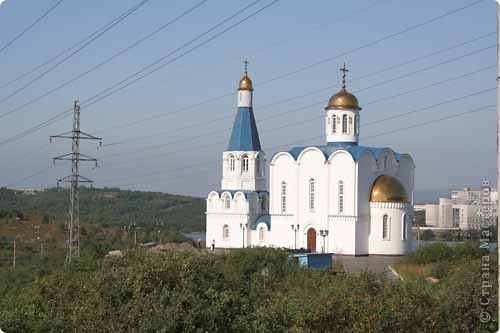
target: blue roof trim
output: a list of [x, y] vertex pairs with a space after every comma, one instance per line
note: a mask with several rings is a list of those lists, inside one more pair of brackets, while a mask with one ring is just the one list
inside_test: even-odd
[[228, 151], [261, 151], [261, 146], [253, 110], [251, 107], [239, 107], [235, 118], [231, 135], [228, 148]]
[[249, 193], [255, 193], [259, 195], [262, 193], [270, 193], [267, 191], [255, 191], [237, 190], [221, 190], [219, 191], [215, 191], [219, 194], [219, 198], [224, 192], [227, 192], [231, 194], [231, 197], [235, 197], [233, 196], [238, 192], [240, 192], [244, 194], [246, 199]]
[[342, 150], [346, 151], [350, 153], [354, 160], [358, 161], [364, 151], [368, 151], [372, 153], [376, 160], [378, 160], [383, 150], [387, 149], [393, 152], [396, 160], [400, 162], [401, 154], [396, 152], [389, 148], [381, 148], [361, 146], [352, 143], [346, 142], [330, 142], [326, 145], [316, 146], [304, 146], [294, 147], [288, 151], [294, 157], [295, 161], [305, 148], [313, 147], [319, 149], [322, 151], [327, 160], [331, 154], [337, 151]]
[[267, 226], [269, 231], [270, 229], [271, 231], [271, 216], [269, 215], [262, 215], [257, 218], [255, 223], [255, 227], [260, 223], [265, 223]]

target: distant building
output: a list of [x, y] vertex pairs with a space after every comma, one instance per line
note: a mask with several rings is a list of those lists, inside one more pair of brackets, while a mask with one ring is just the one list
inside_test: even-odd
[[30, 195], [34, 195], [39, 192], [41, 192], [41, 190], [39, 190], [31, 188], [27, 188], [25, 189], [20, 189], [14, 190], [16, 194]]
[[[480, 211], [482, 206], [481, 199], [481, 191], [468, 188], [461, 190], [451, 191], [451, 198], [440, 198], [438, 204], [434, 204], [414, 205], [414, 211], [425, 210], [425, 225], [432, 226], [443, 228], [457, 228], [464, 230], [480, 229]], [[498, 193], [496, 190], [491, 190], [490, 197], [492, 209], [493, 221], [497, 219]]]

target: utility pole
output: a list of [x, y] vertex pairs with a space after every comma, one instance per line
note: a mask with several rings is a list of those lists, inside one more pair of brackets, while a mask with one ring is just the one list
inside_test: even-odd
[[297, 233], [299, 229], [300, 225], [298, 224], [294, 225], [294, 224], [291, 225], [293, 232], [294, 230], [294, 250], [297, 250]]
[[81, 131], [80, 128], [80, 107], [77, 100], [75, 101], [73, 111], [73, 127], [72, 131], [67, 132], [50, 137], [50, 141], [54, 138], [72, 139], [72, 152], [53, 158], [54, 163], [58, 160], [71, 161], [72, 171], [71, 175], [62, 178], [57, 181], [58, 187], [61, 182], [70, 183], [70, 199], [69, 218], [67, 226], [67, 254], [65, 263], [71, 263], [72, 257], [80, 255], [80, 243], [79, 204], [79, 194], [78, 189], [79, 183], [91, 183], [93, 181], [79, 174], [79, 162], [94, 162], [97, 168], [97, 159], [84, 154], [80, 153], [80, 140], [98, 140], [102, 146], [102, 139]]
[[17, 235], [14, 239], [13, 244], [13, 268], [17, 267], [16, 266], [16, 241]]
[[240, 228], [242, 231], [242, 248], [245, 248], [245, 232], [248, 225], [248, 223], [240, 223]]

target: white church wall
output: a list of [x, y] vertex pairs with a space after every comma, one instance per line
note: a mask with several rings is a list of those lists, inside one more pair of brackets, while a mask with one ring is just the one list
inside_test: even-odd
[[[345, 151], [337, 151], [330, 156], [328, 161], [329, 165], [328, 167], [329, 171], [329, 187], [330, 191], [329, 196], [329, 215], [342, 215], [353, 216], [357, 215], [355, 207], [356, 203], [356, 191], [355, 162], [350, 154]], [[339, 181], [343, 181], [343, 212], [339, 211], [340, 207], [339, 202]]]
[[[273, 157], [270, 166], [270, 212], [272, 215], [281, 214], [295, 214], [296, 212], [293, 193], [296, 193], [297, 179], [297, 164], [291, 155], [287, 153], [279, 153]], [[282, 181], [286, 183], [287, 194], [286, 211], [282, 213], [281, 196]]]
[[355, 241], [354, 236], [355, 238], [356, 223], [354, 218], [343, 217], [331, 217], [330, 220], [329, 246], [328, 247], [329, 252], [342, 255], [356, 255]]
[[[237, 190], [258, 191], [262, 191], [266, 189], [265, 174], [265, 155], [263, 152], [251, 151], [246, 152], [242, 151], [225, 151], [223, 154], [223, 171], [222, 184], [221, 188], [225, 190]], [[244, 171], [242, 162], [245, 156], [249, 158], [248, 171]], [[256, 175], [256, 162], [260, 162], [259, 166], [260, 172]], [[234, 170], [231, 170], [231, 157], [234, 157]]]
[[396, 174], [397, 178], [401, 181], [408, 193], [407, 194], [409, 199], [413, 204], [414, 200], [414, 195], [413, 191], [414, 187], [414, 174], [415, 166], [413, 161], [411, 157], [407, 154], [403, 154], [399, 162], [398, 166], [399, 166]]
[[[298, 212], [298, 223], [305, 225], [312, 225], [317, 233], [322, 229], [327, 229], [328, 203], [328, 171], [324, 155], [318, 148], [307, 148], [302, 152], [298, 158], [298, 185], [291, 194], [293, 198], [297, 198]], [[314, 208], [310, 208], [310, 181], [314, 180]]]
[[[269, 233], [268, 243], [273, 247], [282, 248], [287, 248], [294, 249], [295, 243], [295, 234], [292, 225], [296, 225], [296, 218], [292, 215], [271, 215], [271, 229]], [[299, 243], [301, 230], [297, 231], [297, 248], [300, 248]], [[304, 227], [299, 225], [300, 229]]]
[[[405, 254], [409, 251], [411, 239], [411, 231], [412, 210], [410, 204], [400, 203], [389, 203], [373, 202], [370, 204], [371, 214], [371, 221], [369, 229], [369, 253], [379, 255], [401, 255]], [[408, 221], [409, 221], [406, 240], [403, 239], [403, 218], [405, 214], [408, 215]], [[383, 235], [383, 225], [384, 215], [387, 215], [388, 227], [388, 234], [385, 239]]]
[[371, 190], [377, 174], [376, 169], [377, 168], [376, 163], [377, 163], [373, 155], [370, 152], [366, 151], [361, 154], [359, 161], [358, 159], [357, 168], [358, 181], [357, 188], [357, 214], [360, 221], [369, 222], [370, 211], [370, 207], [369, 202]]

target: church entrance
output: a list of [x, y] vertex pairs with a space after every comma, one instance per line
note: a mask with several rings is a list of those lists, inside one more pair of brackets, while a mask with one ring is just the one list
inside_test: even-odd
[[307, 232], [307, 248], [308, 252], [316, 252], [316, 231], [314, 228], [310, 228]]

